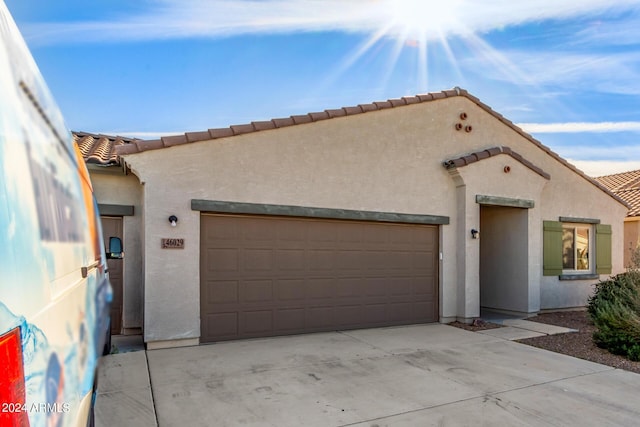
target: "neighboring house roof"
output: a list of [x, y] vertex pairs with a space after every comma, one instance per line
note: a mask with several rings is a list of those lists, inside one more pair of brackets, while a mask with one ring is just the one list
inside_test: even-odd
[[133, 143], [136, 139], [117, 136], [98, 135], [82, 132], [72, 132], [74, 141], [79, 147], [84, 159], [87, 164], [94, 164], [102, 166], [120, 165], [120, 158], [116, 153], [116, 147]]
[[115, 152], [118, 156], [165, 148], [190, 143], [235, 136], [250, 133], [315, 122], [329, 119], [366, 113], [375, 111], [442, 99], [461, 96], [468, 99], [541, 149], [561, 163], [627, 207], [628, 203], [614, 194], [601, 184], [581, 171], [517, 126], [464, 89], [457, 87], [450, 90], [394, 99], [373, 103], [309, 113], [304, 115], [296, 115], [285, 118], [278, 118], [267, 121], [257, 121], [246, 124], [234, 125], [227, 128], [219, 128], [196, 132], [189, 132], [179, 135], [166, 136], [155, 140], [132, 140], [128, 143], [120, 144], [115, 147]]
[[625, 201], [629, 206], [628, 216], [631, 217], [640, 216], [640, 169], [632, 171], [604, 176], [595, 178], [597, 182], [603, 185], [613, 193]]

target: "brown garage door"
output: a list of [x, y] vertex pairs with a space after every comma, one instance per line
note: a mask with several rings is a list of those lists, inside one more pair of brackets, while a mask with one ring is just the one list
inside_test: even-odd
[[203, 214], [201, 218], [201, 342], [335, 330], [431, 322], [438, 321], [438, 226], [244, 215], [242, 216]]

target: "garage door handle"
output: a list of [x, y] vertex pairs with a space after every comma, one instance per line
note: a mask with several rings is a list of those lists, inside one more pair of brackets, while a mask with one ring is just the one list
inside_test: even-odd
[[88, 266], [84, 267], [81, 267], [81, 270], [82, 278], [86, 278], [88, 275], [89, 270], [91, 270], [95, 268], [99, 265], [99, 261], [97, 261], [92, 264]]

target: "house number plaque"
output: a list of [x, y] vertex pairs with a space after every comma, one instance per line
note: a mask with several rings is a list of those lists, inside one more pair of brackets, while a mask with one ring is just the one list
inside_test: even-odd
[[164, 249], [184, 249], [184, 239], [182, 238], [162, 238], [161, 241], [161, 248]]

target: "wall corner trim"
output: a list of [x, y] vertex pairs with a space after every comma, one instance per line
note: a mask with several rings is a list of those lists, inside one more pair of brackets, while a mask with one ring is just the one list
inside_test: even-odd
[[450, 221], [449, 216], [415, 214], [384, 212], [326, 208], [285, 205], [261, 204], [238, 202], [191, 199], [191, 209], [195, 211], [218, 213], [247, 214], [281, 216], [287, 216], [330, 219], [371, 221], [416, 224], [439, 225], [448, 225]]

